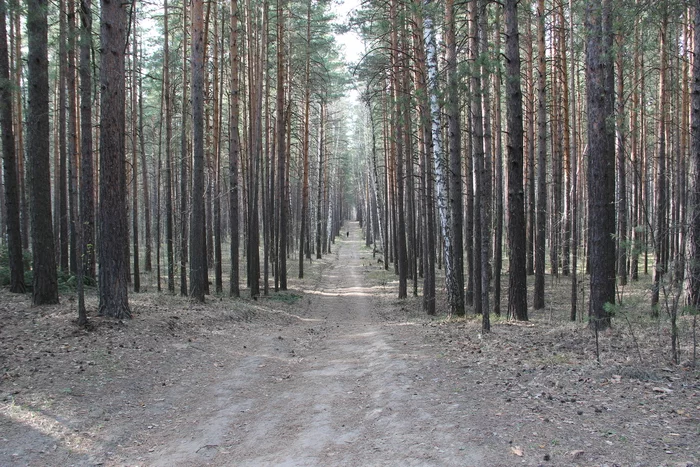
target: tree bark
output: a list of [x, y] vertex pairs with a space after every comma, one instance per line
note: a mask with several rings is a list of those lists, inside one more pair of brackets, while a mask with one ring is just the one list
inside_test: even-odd
[[613, 238], [615, 226], [615, 150], [614, 127], [610, 123], [614, 117], [614, 82], [610, 25], [611, 21], [609, 0], [597, 0], [589, 2], [586, 11], [587, 47], [586, 64], [588, 121], [589, 161], [588, 189], [589, 229], [590, 295], [589, 307], [590, 325], [596, 330], [608, 328], [610, 324], [610, 314], [605, 305], [615, 303], [615, 244]]
[[452, 273], [454, 281], [453, 287], [461, 292], [454, 297], [455, 301], [451, 304], [451, 312], [457, 316], [465, 316], [464, 274], [463, 246], [463, 195], [461, 175], [461, 135], [457, 65], [457, 54], [455, 32], [455, 9], [453, 0], [446, 0], [445, 5], [445, 19], [446, 29], [445, 33], [447, 86], [447, 107], [446, 111], [449, 140], [449, 204], [451, 225], [450, 230], [451, 236], [451, 251], [444, 252], [451, 255]]
[[508, 178], [508, 208], [509, 212], [508, 233], [508, 245], [510, 254], [509, 267], [509, 291], [508, 314], [518, 320], [528, 320], [527, 307], [526, 259], [526, 225], [524, 205], [523, 170], [523, 126], [522, 95], [520, 79], [520, 63], [518, 17], [517, 10], [518, 0], [507, 0], [504, 6], [505, 36], [506, 78], [507, 136]]
[[[180, 247], [180, 296], [188, 296], [187, 275], [188, 247], [188, 219], [189, 215], [188, 208], [188, 188], [189, 184], [188, 169], [190, 158], [187, 135], [188, 124], [187, 121], [187, 109], [188, 97], [187, 66], [188, 62], [187, 55], [187, 34], [185, 30], [183, 35], [182, 54], [182, 87], [181, 114], [182, 118], [180, 132]], [[182, 9], [183, 19], [183, 25], [188, 25], [188, 8], [187, 3], [183, 3]], [[190, 230], [204, 225], [202, 224], [190, 225]]]
[[192, 69], [192, 108], [194, 161], [192, 173], [193, 182], [192, 187], [192, 201], [190, 237], [190, 296], [200, 302], [204, 302], [205, 287], [204, 283], [207, 273], [203, 231], [200, 227], [204, 226], [205, 219], [204, 192], [204, 35], [203, 12], [203, 0], [192, 0], [192, 45], [191, 57]]
[[691, 112], [691, 158], [694, 170], [692, 197], [691, 240], [690, 277], [690, 303], [697, 311], [700, 306], [700, 0], [695, 0], [695, 14], [693, 27], [694, 57], [692, 69]]
[[535, 242], [535, 282], [533, 306], [536, 311], [545, 307], [545, 245], [547, 208], [546, 169], [547, 150], [546, 93], [545, 37], [544, 0], [538, 0], [537, 12], [538, 16], [537, 33], [538, 54], [537, 79], [537, 138], [538, 142], [537, 173], [536, 227]]
[[48, 4], [46, 0], [27, 0], [28, 68], [28, 86], [27, 119], [33, 124], [28, 126], [27, 137], [27, 151], [29, 159], [29, 177], [32, 249], [33, 255], [33, 280], [32, 303], [36, 305], [54, 304], [58, 303], [57, 273], [55, 259], [55, 248], [51, 215], [50, 182], [49, 129], [49, 90], [48, 67]]
[[138, 187], [138, 117], [137, 66], [138, 46], [136, 32], [136, 15], [137, 17], [136, 6], [137, 4], [135, 0], [132, 4], [131, 19], [132, 19], [131, 30], [131, 43], [132, 47], [131, 60], [132, 71], [131, 78], [131, 128], [132, 174], [131, 178], [132, 190], [132, 231], [133, 253], [133, 288], [135, 293], [140, 293], [140, 272], [139, 249]]
[[463, 292], [459, 287], [459, 283], [455, 273], [453, 261], [453, 251], [451, 227], [452, 227], [448, 202], [448, 183], [446, 171], [446, 165], [443, 150], [440, 120], [440, 110], [438, 100], [438, 74], [437, 51], [435, 33], [433, 29], [433, 19], [429, 11], [431, 0], [424, 0], [426, 11], [424, 22], [424, 36], [428, 77], [428, 92], [430, 103], [431, 135], [436, 183], [435, 182], [438, 209], [444, 249], [445, 279], [450, 309], [456, 311]]
[[99, 236], [98, 241], [100, 301], [98, 314], [119, 319], [130, 318], [131, 314], [128, 302], [128, 258], [125, 254], [124, 246], [128, 240], [125, 171], [125, 77], [124, 57], [126, 42], [125, 29], [127, 25], [126, 12], [121, 3], [110, 0], [101, 0], [101, 57], [100, 80], [101, 97], [100, 114], [100, 175]]
[[240, 297], [239, 274], [239, 239], [240, 235], [239, 218], [239, 202], [238, 169], [240, 157], [239, 112], [239, 48], [238, 44], [239, 24], [239, 9], [237, 0], [231, 0], [231, 18], [230, 59], [231, 63], [230, 90], [231, 114], [229, 128], [229, 187], [230, 191], [229, 199], [230, 252], [231, 270], [229, 295], [233, 297]]
[[22, 250], [19, 190], [16, 161], [17, 157], [13, 124], [13, 95], [10, 85], [9, 59], [7, 37], [5, 0], [0, 0], [0, 126], [2, 133], [2, 140], [4, 175], [4, 187], [6, 214], [7, 242], [10, 272], [10, 291], [14, 293], [24, 293], [26, 289], [24, 279], [24, 270]]
[[287, 202], [286, 179], [286, 147], [285, 100], [285, 47], [284, 43], [285, 27], [285, 0], [277, 0], [277, 110], [277, 201], [279, 216], [277, 220], [278, 226], [277, 272], [279, 277], [279, 290], [287, 290], [287, 269], [286, 265], [287, 253]]

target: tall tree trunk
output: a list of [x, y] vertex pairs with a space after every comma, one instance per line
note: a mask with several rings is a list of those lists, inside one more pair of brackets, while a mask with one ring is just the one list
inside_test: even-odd
[[[138, 50], [136, 30], [136, 18], [137, 14], [136, 9], [136, 2], [132, 3], [131, 20], [132, 18], [131, 31], [132, 35], [131, 40], [132, 49], [131, 60], [132, 69], [131, 84], [131, 128], [132, 172], [131, 182], [132, 184], [132, 230], [133, 252], [133, 286], [135, 294], [140, 292], [140, 273], [139, 250], [138, 186], [138, 136], [137, 132], [138, 124], [138, 99], [137, 84], [138, 80], [137, 71], [138, 66], [137, 62]], [[146, 170], [144, 165], [142, 171]], [[144, 194], [146, 198], [148, 194]]]
[[428, 80], [428, 93], [430, 101], [430, 112], [433, 158], [435, 171], [437, 203], [444, 248], [445, 278], [450, 309], [456, 311], [463, 292], [459, 285], [453, 263], [452, 226], [448, 201], [448, 178], [446, 173], [447, 169], [443, 152], [442, 138], [440, 120], [440, 110], [438, 100], [438, 73], [437, 50], [433, 19], [430, 13], [430, 0], [423, 0], [426, 8], [424, 22], [424, 39], [426, 50], [426, 57]]
[[[143, 74], [139, 73], [138, 83], [139, 95], [139, 134], [141, 161], [142, 187], [144, 206], [145, 248], [145, 257], [144, 268], [146, 272], [152, 272], [152, 231], [151, 198], [149, 186], [149, 176], [147, 168], [147, 163], [145, 147], [144, 120], [143, 103], [144, 99], [143, 94]], [[143, 59], [143, 47], [142, 44], [139, 53], [141, 62]], [[160, 130], [159, 132], [159, 143], [160, 141]]]
[[29, 177], [32, 249], [33, 255], [33, 278], [32, 301], [33, 305], [58, 304], [57, 273], [55, 259], [55, 249], [51, 214], [50, 185], [49, 124], [48, 36], [48, 3], [44, 0], [27, 0], [28, 70], [28, 86], [27, 119], [33, 124], [28, 126], [27, 152], [29, 159]]
[[306, 37], [305, 74], [304, 107], [304, 121], [302, 155], [303, 160], [302, 191], [299, 248], [299, 278], [304, 278], [304, 250], [307, 243], [306, 239], [308, 232], [309, 186], [309, 143], [310, 133], [309, 128], [310, 112], [311, 74], [310, 76], [311, 54], [311, 14], [312, 0], [307, 0]]
[[100, 112], [100, 159], [99, 235], [98, 241], [100, 300], [99, 311], [100, 315], [122, 319], [131, 317], [128, 301], [128, 258], [125, 254], [124, 246], [128, 240], [128, 228], [126, 202], [125, 145], [125, 77], [124, 57], [126, 42], [125, 28], [127, 27], [126, 14], [122, 4], [106, 0], [101, 0], [101, 56], [100, 79], [101, 99]]
[[612, 56], [611, 6], [609, 0], [596, 0], [589, 3], [586, 10], [587, 47], [586, 66], [588, 120], [589, 162], [588, 186], [589, 192], [589, 258], [591, 276], [589, 310], [590, 324], [596, 330], [610, 327], [610, 314], [605, 303], [615, 303], [615, 244], [613, 238], [615, 223], [615, 148], [614, 129], [610, 123], [614, 117], [614, 74]]
[[420, 120], [419, 133], [421, 182], [422, 194], [421, 198], [423, 241], [422, 246], [423, 260], [423, 310], [429, 315], [436, 315], [435, 296], [435, 235], [432, 220], [434, 207], [431, 162], [432, 158], [431, 125], [430, 112], [426, 80], [427, 76], [423, 29], [423, 17], [420, 0], [414, 0], [417, 2], [413, 19], [413, 35], [414, 51], [417, 63], [415, 72], [416, 92], [418, 99], [418, 109]]
[[202, 229], [205, 221], [204, 190], [204, 35], [203, 12], [203, 0], [192, 0], [192, 54], [191, 58], [192, 66], [192, 104], [194, 161], [192, 173], [193, 180], [192, 191], [192, 201], [190, 237], [190, 296], [203, 303], [204, 299], [207, 270], [205, 263], [206, 255], [204, 242], [205, 238]]
[[[187, 136], [187, 109], [188, 97], [187, 66], [188, 62], [187, 55], [187, 34], [185, 30], [183, 34], [182, 55], [182, 88], [180, 142], [180, 253], [180, 296], [188, 296], [187, 277], [188, 243], [188, 219], [189, 215], [188, 208], [188, 168], [190, 157]], [[183, 2], [182, 8], [183, 20], [183, 26], [188, 24], [187, 2]], [[204, 225], [203, 224], [193, 224], [198, 228]], [[194, 227], [190, 226], [190, 230], [194, 230]]]
[[537, 202], [535, 256], [535, 283], [533, 307], [536, 311], [545, 307], [545, 247], [547, 204], [546, 173], [547, 146], [546, 141], [547, 135], [546, 92], [545, 37], [544, 0], [538, 0], [537, 9], [538, 18], [537, 31], [538, 59], [537, 98], [538, 102], [537, 113], [538, 140], [537, 183]]
[[658, 165], [656, 171], [656, 224], [655, 247], [655, 258], [654, 281], [652, 291], [652, 315], [657, 318], [658, 312], [661, 282], [668, 266], [668, 244], [669, 238], [667, 214], [668, 209], [666, 180], [667, 176], [667, 131], [666, 122], [668, 110], [668, 92], [667, 87], [668, 53], [667, 35], [668, 23], [668, 12], [664, 6], [660, 35], [660, 61], [658, 101], [659, 103], [657, 161]]
[[397, 221], [396, 235], [397, 261], [399, 277], [398, 298], [407, 298], [407, 288], [408, 266], [406, 244], [406, 227], [404, 203], [404, 150], [403, 129], [404, 125], [402, 107], [400, 101], [404, 98], [401, 83], [401, 66], [399, 54], [399, 44], [398, 35], [400, 27], [398, 20], [398, 0], [392, 0], [390, 6], [391, 10], [390, 17], [392, 21], [391, 36], [392, 49], [391, 60], [393, 69], [392, 74], [393, 111], [394, 119], [394, 135], [393, 146], [395, 150], [393, 156], [395, 160], [396, 174], [395, 180], [397, 193], [396, 205]]
[[9, 59], [7, 37], [5, 0], [0, 0], [0, 128], [2, 132], [2, 140], [4, 175], [4, 187], [6, 214], [7, 239], [10, 273], [10, 291], [14, 293], [24, 293], [26, 289], [25, 285], [20, 222], [20, 206], [16, 160], [17, 156], [13, 126], [13, 95], [10, 85]]
[[[571, 103], [571, 129], [573, 136], [570, 141], [571, 146], [570, 155], [570, 159], [572, 168], [571, 181], [571, 238], [571, 301], [570, 320], [575, 321], [577, 316], [578, 294], [578, 245], [579, 241], [578, 226], [578, 173], [579, 163], [577, 130], [578, 132], [576, 97], [576, 61], [574, 56], [571, 61], [570, 84], [570, 97], [567, 96]], [[570, 50], [575, 53], [573, 32], [574, 28], [574, 22], [573, 15], [570, 15], [570, 22], [569, 26], [570, 34]], [[573, 11], [573, 0], [569, 0], [569, 10]]]
[[[162, 292], [161, 275], [161, 249], [162, 227], [162, 205], [161, 201], [162, 197], [162, 162], [163, 140], [163, 118], [161, 117], [159, 120], [157, 157], [155, 177], [154, 197], [155, 201], [155, 242], [156, 250], [155, 254], [156, 258], [156, 291]], [[165, 93], [163, 84], [161, 81], [160, 110], [160, 115], [164, 116], [164, 101]]]
[[572, 165], [571, 136], [572, 130], [576, 130], [570, 124], [571, 104], [574, 99], [570, 98], [571, 93], [570, 88], [568, 62], [567, 57], [568, 53], [576, 53], [572, 46], [567, 49], [566, 35], [567, 31], [567, 24], [564, 12], [564, 0], [559, 2], [559, 25], [560, 63], [563, 107], [562, 129], [563, 133], [564, 170], [564, 210], [562, 250], [562, 273], [565, 277], [570, 275], [571, 230], [572, 216], [572, 205], [571, 201], [572, 185], [571, 169]]
[[627, 195], [627, 183], [625, 162], [627, 157], [626, 150], [625, 107], [624, 82], [624, 42], [622, 34], [617, 34], [616, 73], [616, 132], [616, 152], [617, 174], [616, 199], [617, 213], [617, 241], [618, 245], [617, 262], [617, 275], [621, 286], [627, 285], [627, 259], [628, 255], [627, 228], [627, 214], [628, 210]]
[[526, 206], [527, 220], [526, 233], [527, 237], [526, 244], [526, 271], [528, 275], [535, 275], [534, 263], [536, 236], [535, 228], [536, 220], [535, 147], [535, 102], [534, 55], [533, 46], [534, 40], [532, 32], [531, 19], [532, 14], [529, 10], [526, 14], [527, 22], [526, 28], [527, 32], [525, 43], [527, 59], [526, 70], [527, 96], [525, 103], [527, 119], [527, 128], [526, 138], [527, 142], [526, 159], [526, 166], [527, 202]]
[[474, 188], [473, 216], [474, 222], [474, 241], [472, 247], [474, 251], [474, 310], [476, 314], [483, 314], [483, 272], [484, 263], [482, 259], [482, 236], [484, 232], [482, 225], [483, 220], [481, 210], [483, 205], [482, 198], [483, 194], [482, 179], [484, 163], [484, 137], [483, 114], [481, 86], [481, 75], [479, 63], [480, 51], [479, 10], [479, 0], [471, 0], [470, 5], [469, 17], [471, 46], [470, 50], [471, 72], [471, 111], [472, 119], [471, 128], [473, 140], [472, 161]]
[[[325, 105], [322, 100], [320, 107], [319, 135], [318, 152], [318, 180], [316, 220], [316, 259], [322, 259], [322, 223], [323, 201], [323, 176], [325, 140]], [[388, 251], [385, 249], [385, 262], [387, 259]]]
[[173, 136], [172, 131], [172, 105], [173, 101], [171, 95], [169, 47], [169, 11], [168, 0], [164, 0], [164, 48], [163, 53], [164, 59], [163, 70], [163, 86], [164, 96], [166, 137], [165, 138], [165, 152], [166, 156], [165, 161], [165, 207], [166, 223], [165, 221], [168, 278], [168, 289], [170, 293], [175, 293], [174, 264], [174, 256], [173, 189], [172, 185], [173, 175], [172, 140]]
[[690, 273], [690, 305], [694, 307], [696, 312], [700, 306], [700, 0], [695, 0], [695, 14], [693, 27], [694, 57], [692, 68], [691, 113], [691, 159], [693, 164], [694, 172], [692, 191], [691, 244]]
[[504, 9], [505, 32], [506, 42], [505, 46], [506, 66], [506, 99], [508, 132], [507, 137], [508, 169], [508, 208], [509, 212], [508, 233], [508, 243], [510, 255], [509, 266], [509, 299], [508, 306], [509, 314], [519, 320], [527, 320], [526, 245], [526, 223], [524, 205], [523, 172], [523, 131], [522, 98], [520, 79], [520, 63], [518, 17], [517, 10], [518, 0], [507, 0]]
[[449, 196], [451, 247], [450, 251], [445, 250], [445, 254], [451, 256], [452, 272], [454, 282], [453, 287], [461, 292], [454, 297], [455, 301], [450, 303], [452, 313], [458, 316], [465, 316], [464, 292], [464, 283], [463, 238], [462, 234], [463, 226], [463, 202], [461, 172], [461, 136], [457, 64], [457, 56], [455, 32], [455, 9], [453, 0], [446, 0], [445, 5], [445, 17], [446, 29], [445, 33], [446, 49], [447, 95], [447, 114], [449, 142]]
[[287, 290], [287, 269], [286, 265], [287, 253], [287, 203], [286, 180], [286, 139], [285, 132], [286, 128], [285, 119], [285, 72], [284, 40], [285, 30], [285, 0], [277, 0], [277, 110], [277, 202], [279, 214], [278, 227], [277, 272], [279, 276], [279, 290]]
[[[481, 180], [481, 191], [480, 224], [482, 229], [480, 250], [482, 267], [481, 272], [482, 330], [487, 333], [490, 329], [490, 301], [489, 294], [492, 271], [491, 258], [492, 208], [492, 141], [491, 110], [489, 87], [490, 70], [487, 62], [480, 60], [481, 64], [479, 68], [480, 82], [477, 88], [482, 95], [483, 117], [484, 153]], [[485, 57], [489, 56], [487, 22], [488, 14], [486, 1], [480, 0], [478, 4], [479, 12], [479, 53]]]
[[[28, 205], [24, 160], [25, 156], [23, 115], [24, 113], [22, 93], [16, 92], [14, 101], [15, 109], [15, 122], [16, 154], [20, 156], [16, 158], [20, 204], [20, 218], [21, 226], [22, 246], [26, 251], [30, 246], [29, 231], [30, 217]], [[21, 19], [22, 13], [19, 8], [15, 11], [14, 15], [10, 14], [11, 21], [14, 25], [14, 37], [11, 37], [14, 43], [14, 78], [16, 83], [21, 83], [23, 74], [22, 41], [22, 34]]]
[[67, 73], [66, 80], [68, 95], [68, 142], [67, 151], [69, 167], [69, 177], [68, 181], [69, 195], [69, 220], [70, 232], [69, 243], [70, 249], [69, 254], [70, 272], [77, 275], [77, 236], [76, 225], [78, 205], [77, 199], [79, 162], [78, 119], [76, 63], [75, 54], [76, 44], [75, 4], [74, 0], [67, 0], [67, 7]]
[[[503, 220], [504, 210], [503, 203], [504, 199], [503, 192], [504, 179], [503, 174], [502, 126], [501, 84], [503, 76], [499, 67], [494, 73], [494, 96], [495, 100], [494, 111], [494, 121], [495, 145], [494, 162], [495, 166], [494, 183], [495, 194], [494, 199], [495, 232], [494, 241], [493, 267], [494, 289], [493, 310], [497, 317], [501, 315], [501, 283], [503, 244]], [[496, 17], [496, 22], [494, 30], [495, 40], [495, 49], [497, 54], [501, 55], [501, 40], [500, 11]]]
[[223, 56], [224, 33], [226, 25], [223, 21], [219, 32], [218, 21], [218, 8], [215, 13], [214, 22], [213, 71], [214, 78], [213, 83], [214, 110], [213, 115], [214, 165], [213, 170], [213, 225], [214, 243], [213, 248], [214, 254], [215, 289], [217, 294], [221, 294], [223, 290], [222, 247], [221, 202], [221, 168], [222, 122], [223, 84], [224, 74], [223, 67], [220, 67], [220, 52]]
[[231, 64], [230, 87], [230, 100], [231, 112], [229, 127], [229, 186], [230, 190], [229, 198], [230, 254], [231, 270], [229, 296], [240, 297], [239, 274], [239, 239], [240, 235], [239, 218], [239, 204], [238, 169], [240, 157], [239, 112], [239, 48], [238, 44], [239, 24], [239, 9], [237, 0], [231, 0], [231, 17], [230, 60]]
[[66, 9], [64, 0], [60, 0], [59, 5], [59, 66], [58, 89], [58, 148], [59, 158], [58, 175], [55, 180], [58, 185], [59, 203], [57, 207], [58, 211], [59, 251], [59, 263], [61, 271], [66, 274], [69, 270], [69, 226], [68, 203], [68, 187], [67, 174], [68, 168], [67, 139], [66, 118], [67, 100], [66, 92], [67, 88], [67, 52]]

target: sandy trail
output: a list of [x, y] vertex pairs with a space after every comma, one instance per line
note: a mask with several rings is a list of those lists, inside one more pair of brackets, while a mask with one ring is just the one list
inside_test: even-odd
[[440, 381], [428, 382], [434, 387], [427, 392], [417, 372], [413, 367], [424, 364], [425, 355], [413, 352], [422, 346], [419, 333], [402, 331], [400, 322], [388, 322], [377, 313], [389, 298], [372, 288], [365, 279], [363, 261], [370, 254], [362, 251], [361, 233], [356, 223], [349, 225], [350, 236], [336, 242], [333, 260], [324, 265], [314, 290], [308, 290], [300, 304], [297, 325], [270, 330], [221, 380], [207, 386], [194, 403], [203, 406], [190, 413], [194, 419], [179, 424], [178, 436], [172, 437], [139, 461], [151, 465], [409, 465], [479, 465], [480, 454], [460, 436], [460, 419], [466, 423], [464, 410], [439, 398]]

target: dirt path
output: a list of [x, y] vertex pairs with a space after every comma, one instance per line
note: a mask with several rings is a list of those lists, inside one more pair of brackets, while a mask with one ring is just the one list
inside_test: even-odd
[[[564, 307], [559, 323], [549, 314], [533, 313], [528, 324], [495, 319], [491, 334], [482, 337], [479, 319], [449, 320], [444, 315], [430, 320], [420, 310], [420, 298], [395, 299], [397, 284], [364, 246], [357, 223], [348, 223], [349, 237], [338, 238], [330, 255], [309, 265], [303, 281], [290, 276], [290, 291], [255, 300], [210, 296], [204, 306], [170, 294], [147, 292], [129, 297], [136, 319], [123, 323], [91, 315], [90, 331], [76, 328], [74, 304], [67, 293], [56, 307], [31, 307], [28, 297], [0, 292], [0, 466], [416, 466], [691, 466], [700, 463], [700, 374], [684, 366], [671, 367], [658, 350], [665, 344], [648, 331], [640, 349], [623, 325], [601, 336], [601, 363], [595, 360], [595, 340], [582, 323], [568, 323]], [[94, 291], [88, 307], [97, 308]]]
[[370, 255], [361, 250], [362, 241], [356, 224], [350, 224], [350, 236], [335, 243], [335, 259], [326, 265], [316, 287], [305, 295], [296, 324], [271, 331], [254, 349], [198, 397], [203, 413], [193, 412], [185, 430], [180, 430], [141, 461], [149, 465], [349, 465], [481, 465], [479, 452], [466, 443], [452, 416], [446, 417], [444, 412], [457, 410], [454, 405], [441, 403], [436, 394], [440, 387], [416, 389], [415, 362], [425, 356], [406, 351], [420, 349], [422, 342], [406, 342], [406, 333], [396, 332], [402, 323], [388, 322], [379, 314], [388, 299], [364, 280], [364, 269]]

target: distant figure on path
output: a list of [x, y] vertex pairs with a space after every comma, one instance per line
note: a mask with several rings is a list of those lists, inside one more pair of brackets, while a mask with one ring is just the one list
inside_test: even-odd
[[346, 234], [346, 237], [350, 238], [349, 237], [349, 230]]

